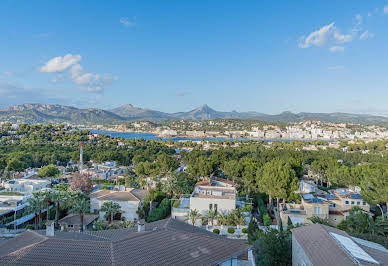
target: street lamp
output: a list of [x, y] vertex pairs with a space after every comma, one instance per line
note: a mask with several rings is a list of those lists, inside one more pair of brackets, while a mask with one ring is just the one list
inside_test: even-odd
[[384, 222], [384, 213], [382, 207], [381, 208], [380, 204], [376, 204], [376, 207], [377, 205], [380, 209], [382, 214], [382, 219]]

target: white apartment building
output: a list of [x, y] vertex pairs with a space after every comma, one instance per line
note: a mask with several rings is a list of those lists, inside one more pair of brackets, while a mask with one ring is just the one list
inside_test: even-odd
[[49, 180], [41, 179], [28, 179], [20, 178], [22, 179], [18, 179], [2, 182], [2, 186], [4, 187], [6, 191], [13, 192], [19, 192], [25, 194], [31, 194], [42, 189], [49, 187], [51, 183]]

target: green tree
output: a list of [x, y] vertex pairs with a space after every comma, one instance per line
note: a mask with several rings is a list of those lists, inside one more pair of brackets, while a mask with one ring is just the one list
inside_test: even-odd
[[210, 220], [212, 227], [214, 224], [214, 220], [217, 219], [218, 215], [218, 211], [215, 209], [210, 209], [206, 214], [206, 218], [207, 216], [208, 220]]
[[72, 206], [70, 210], [70, 213], [79, 215], [80, 219], [80, 223], [81, 227], [80, 226], [80, 231], [83, 232], [84, 228], [84, 215], [89, 212], [90, 206], [89, 200], [86, 199], [81, 197], [76, 200], [75, 199], [72, 203]]
[[278, 205], [280, 199], [289, 200], [295, 199], [296, 196], [295, 191], [297, 191], [299, 184], [298, 180], [296, 177], [295, 172], [289, 164], [282, 160], [276, 159], [264, 164], [262, 170], [256, 175], [260, 177], [257, 182], [261, 192], [264, 192], [269, 195], [270, 201], [270, 207], [272, 204], [272, 199], [277, 198]]
[[12, 158], [7, 162], [8, 170], [11, 171], [21, 172], [22, 171], [26, 168], [24, 163], [18, 158]]
[[58, 219], [59, 221], [59, 216], [60, 208], [64, 203], [64, 205], [69, 201], [70, 197], [69, 193], [67, 191], [59, 190], [60, 191], [55, 191], [52, 193], [51, 194], [51, 201], [55, 203], [55, 209], [56, 207], [55, 214], [55, 223], [57, 227], [59, 226]]
[[380, 165], [373, 165], [369, 166], [367, 171], [363, 175], [361, 179], [361, 193], [364, 198], [370, 203], [374, 205], [383, 201], [386, 205], [388, 211], [388, 173], [387, 166], [379, 164]]
[[41, 177], [55, 177], [59, 175], [60, 173], [60, 172], [56, 166], [52, 164], [45, 166], [41, 168], [38, 172], [38, 176]]
[[187, 220], [191, 221], [192, 225], [194, 226], [197, 219], [198, 219], [202, 216], [201, 215], [198, 210], [194, 209], [191, 209], [187, 215], [186, 214], [185, 220]]
[[264, 232], [258, 236], [258, 240], [254, 244], [253, 252], [255, 256], [256, 265], [292, 265], [292, 254], [291, 233], [287, 231], [280, 231], [273, 229], [269, 229], [265, 232]]
[[119, 204], [115, 202], [109, 201], [106, 202], [105, 201], [101, 207], [100, 211], [106, 212], [106, 215], [108, 219], [108, 224], [111, 224], [112, 219], [114, 215], [115, 215], [121, 211], [121, 208]]
[[28, 202], [29, 205], [28, 210], [34, 212], [34, 229], [36, 230], [38, 229], [39, 219], [38, 215], [41, 210], [42, 206], [42, 202], [39, 198], [35, 197], [30, 197], [32, 198], [29, 198], [27, 202]]

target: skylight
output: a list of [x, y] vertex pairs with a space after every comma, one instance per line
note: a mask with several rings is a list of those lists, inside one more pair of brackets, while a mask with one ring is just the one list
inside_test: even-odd
[[329, 234], [350, 254], [353, 258], [358, 259], [379, 265], [380, 263], [374, 259], [367, 253], [356, 244], [351, 238], [330, 232]]

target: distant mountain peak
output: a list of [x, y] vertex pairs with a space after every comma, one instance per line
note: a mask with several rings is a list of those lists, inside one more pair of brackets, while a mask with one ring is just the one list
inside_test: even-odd
[[52, 105], [48, 104], [29, 103], [25, 104], [10, 106], [0, 109], [0, 121], [9, 121], [13, 123], [62, 123], [85, 124], [112, 124], [138, 120], [159, 121], [177, 119], [197, 120], [228, 119], [258, 120], [270, 122], [281, 122], [292, 123], [316, 120], [316, 121], [340, 123], [371, 124], [383, 123], [388, 124], [388, 117], [363, 114], [352, 114], [336, 112], [334, 113], [313, 113], [301, 112], [296, 114], [289, 111], [286, 111], [279, 114], [271, 115], [255, 112], [239, 112], [235, 111], [229, 112], [222, 112], [214, 110], [206, 104], [187, 112], [171, 113], [166, 113], [158, 111], [136, 107], [131, 104], [126, 104], [111, 110], [104, 110], [97, 108], [78, 109], [74, 107], [55, 104]]

